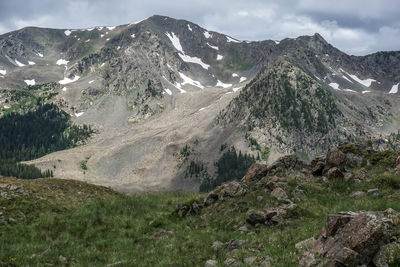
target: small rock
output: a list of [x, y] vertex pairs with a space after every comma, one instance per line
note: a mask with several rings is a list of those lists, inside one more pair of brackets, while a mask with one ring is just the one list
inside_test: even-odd
[[20, 187], [14, 184], [12, 184], [9, 186], [9, 190], [11, 191], [15, 191], [20, 188]]
[[10, 184], [6, 184], [2, 183], [0, 185], [0, 189], [4, 189], [8, 187]]
[[302, 241], [301, 241], [295, 244], [295, 248], [300, 251], [308, 250], [308, 249], [312, 248], [315, 244], [317, 240], [313, 237], [310, 238]]
[[248, 231], [248, 227], [245, 225], [241, 226], [238, 230], [240, 232], [247, 232]]
[[249, 264], [249, 265], [253, 264], [257, 261], [257, 257], [255, 256], [252, 256], [248, 257], [244, 259], [244, 263]]
[[375, 188], [373, 189], [371, 189], [367, 191], [367, 194], [374, 197], [378, 197], [380, 196], [380, 192], [379, 189]]
[[323, 161], [319, 161], [315, 163], [312, 168], [312, 174], [316, 176], [321, 176], [323, 171], [325, 167], [325, 163]]
[[328, 179], [332, 180], [333, 179], [343, 179], [344, 177], [344, 175], [340, 169], [336, 167], [334, 167], [328, 170], [327, 175]]
[[359, 169], [355, 176], [355, 180], [360, 182], [362, 181], [366, 181], [370, 180], [371, 177], [370, 176], [368, 172], [365, 168], [361, 168], [360, 171]]
[[223, 245], [224, 247], [224, 243], [222, 243], [222, 242], [217, 240], [218, 241], [214, 241], [211, 247], [214, 251], [218, 251], [218, 250], [222, 249]]
[[345, 181], [349, 181], [353, 176], [351, 172], [345, 172], [344, 175], [344, 179]]
[[263, 200], [263, 196], [257, 196], [257, 201], [259, 202]]
[[348, 196], [351, 198], [359, 198], [365, 195], [365, 192], [359, 191], [355, 191], [353, 192]]
[[61, 262], [65, 262], [67, 259], [67, 258], [61, 255], [60, 254], [59, 259]]
[[263, 257], [257, 259], [258, 263], [259, 261], [259, 266], [262, 267], [272, 267], [272, 260], [271, 258], [267, 256], [263, 256]]
[[106, 267], [121, 266], [123, 266], [127, 263], [123, 261], [119, 261], [117, 262], [106, 265]]
[[209, 259], [211, 260], [207, 260], [204, 266], [206, 267], [210, 267], [217, 266], [218, 262], [215, 260]]
[[219, 196], [218, 194], [214, 192], [210, 192], [206, 197], [204, 203], [205, 206], [209, 206], [216, 202], [218, 200]]
[[241, 248], [245, 242], [245, 240], [243, 240], [233, 239], [229, 241], [224, 244], [224, 248], [230, 250]]
[[272, 196], [278, 199], [278, 200], [287, 199], [288, 197], [286, 193], [282, 188], [278, 187], [276, 188], [271, 192], [271, 196]]
[[225, 260], [224, 263], [225, 266], [238, 266], [242, 265], [241, 263], [236, 260], [232, 258], [229, 258]]

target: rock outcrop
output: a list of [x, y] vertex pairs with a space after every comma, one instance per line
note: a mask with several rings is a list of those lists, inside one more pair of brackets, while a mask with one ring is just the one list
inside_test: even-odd
[[329, 215], [321, 234], [311, 249], [300, 256], [300, 266], [389, 266], [400, 259], [400, 246], [397, 240], [400, 236], [400, 214], [396, 211], [392, 209], [378, 212], [369, 211], [353, 212], [342, 212], [338, 214]]

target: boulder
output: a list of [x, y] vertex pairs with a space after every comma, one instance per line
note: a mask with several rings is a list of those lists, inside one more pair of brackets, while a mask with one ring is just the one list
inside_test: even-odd
[[246, 191], [239, 181], [232, 181], [231, 182], [225, 183], [221, 185], [219, 197], [223, 199], [228, 197], [232, 198], [244, 195], [246, 192]]
[[268, 168], [266, 164], [253, 163], [249, 168], [246, 173], [242, 180], [246, 181], [253, 180], [259, 180], [263, 177], [266, 176]]
[[386, 251], [396, 251], [396, 246], [391, 244], [392, 240], [397, 240], [400, 234], [397, 230], [400, 225], [400, 214], [392, 209], [378, 212], [371, 211], [353, 212], [342, 212], [338, 214], [329, 215], [321, 234], [311, 249], [301, 255], [299, 261], [301, 266], [373, 266], [374, 262], [380, 261], [381, 266], [387, 266], [389, 257], [379, 256], [390, 254]]
[[224, 243], [221, 243], [223, 242], [216, 240], [218, 241], [214, 241], [211, 247], [214, 251], [218, 251], [222, 249], [224, 245]]
[[209, 206], [216, 202], [218, 200], [219, 196], [216, 192], [213, 191], [209, 193], [206, 197], [204, 203], [205, 206]]
[[295, 244], [295, 248], [300, 251], [304, 251], [309, 249], [313, 247], [315, 244], [317, 240], [313, 237], [312, 237], [305, 240], [299, 242]]
[[334, 168], [329, 169], [327, 173], [327, 175], [328, 179], [332, 180], [333, 179], [344, 179], [344, 175], [342, 171], [338, 168], [336, 167], [332, 167]]
[[400, 244], [396, 242], [392, 242], [390, 243], [382, 246], [378, 252], [375, 256], [373, 260], [373, 262], [376, 266], [381, 267], [386, 266], [390, 266], [394, 265], [396, 261], [399, 262], [400, 258]]
[[237, 249], [241, 248], [246, 241], [245, 240], [233, 239], [225, 243], [223, 247], [224, 247], [224, 249], [230, 250]]
[[249, 210], [247, 213], [247, 215], [246, 222], [251, 225], [262, 224], [266, 221], [267, 217], [266, 213], [264, 211], [256, 210]]
[[355, 179], [356, 182], [369, 181], [371, 177], [370, 176], [370, 175], [366, 169], [364, 168], [362, 168], [356, 172]]
[[282, 188], [278, 187], [276, 188], [271, 192], [271, 196], [272, 196], [278, 199], [279, 200], [287, 199], [288, 197], [286, 193]]
[[328, 151], [326, 158], [326, 164], [328, 168], [335, 167], [342, 167], [345, 162], [346, 158], [346, 154], [345, 154], [341, 151], [337, 149], [332, 150]]
[[231, 258], [227, 258], [224, 262], [224, 266], [241, 266], [242, 264], [241, 262], [235, 259]]

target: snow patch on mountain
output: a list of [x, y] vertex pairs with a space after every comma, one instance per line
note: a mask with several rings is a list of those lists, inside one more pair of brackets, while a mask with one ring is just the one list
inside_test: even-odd
[[396, 83], [398, 84], [393, 85], [390, 91], [389, 90], [389, 94], [397, 94], [398, 92], [398, 88], [400, 83]]
[[228, 88], [232, 86], [232, 84], [226, 84], [219, 80], [218, 79], [216, 86], [214, 87], [217, 87]]
[[136, 35], [135, 34], [131, 34], [131, 38], [135, 38]]
[[20, 62], [16, 59], [15, 58], [15, 63], [20, 67], [22, 67], [26, 66], [26, 65]]
[[92, 80], [88, 82], [88, 84], [92, 84], [95, 80]]
[[352, 83], [354, 82], [350, 80], [350, 79], [343, 75], [342, 78], [343, 78]]
[[69, 30], [65, 30], [67, 31], [64, 31], [64, 33], [66, 36], [70, 36], [71, 33], [73, 33]]
[[7, 71], [5, 70], [0, 70], [0, 74], [2, 75], [6, 75]]
[[106, 27], [106, 28], [111, 31], [115, 29], [117, 27], [115, 26], [110, 26]]
[[242, 88], [244, 87], [236, 87], [231, 90], [234, 92], [236, 92]]
[[212, 34], [211, 34], [207, 31], [203, 32], [203, 33], [205, 37], [205, 38], [210, 39], [208, 38], [212, 37]]
[[218, 50], [219, 50], [219, 47], [217, 46], [213, 46], [208, 43], [207, 44], [208, 46], [213, 49]]
[[363, 93], [362, 94], [370, 93], [372, 91], [366, 90], [361, 92]]
[[239, 75], [235, 73], [234, 74], [233, 72], [232, 77], [239, 77]]
[[35, 65], [36, 63], [32, 61], [28, 61], [28, 64], [31, 65]]
[[192, 85], [201, 89], [204, 89], [204, 86], [198, 81], [196, 81], [192, 79], [184, 74], [179, 72], [180, 76], [183, 80], [184, 82], [179, 85], [184, 85], [188, 84]]
[[74, 78], [72, 79], [65, 77], [63, 78], [65, 79], [58, 81], [60, 82], [58, 83], [63, 85], [75, 82], [78, 80], [79, 80], [80, 76], [74, 76]]
[[24, 80], [24, 81], [27, 85], [31, 85], [32, 86], [36, 84], [35, 80], [33, 79], [31, 80]]
[[187, 24], [188, 29], [191, 31], [193, 31], [193, 30], [189, 24]]
[[239, 82], [241, 82], [239, 83], [243, 82], [247, 80], [247, 77], [241, 77]]
[[43, 54], [41, 53], [37, 53], [38, 56], [43, 58]]
[[218, 53], [217, 58], [218, 61], [223, 59], [223, 55], [219, 55]]
[[172, 91], [169, 89], [164, 89], [164, 90], [168, 95], [172, 95]]
[[69, 61], [62, 59], [58, 59], [60, 60], [57, 60], [56, 64], [59, 65], [66, 65], [70, 62]]
[[364, 80], [360, 79], [355, 75], [354, 75], [347, 73], [353, 80], [367, 87], [370, 87], [372, 82], [376, 82], [376, 80], [369, 78]]
[[336, 90], [341, 90], [339, 88], [339, 84], [335, 83], [330, 83], [329, 86]]
[[63, 87], [62, 90], [62, 91], [66, 92], [64, 91], [67, 91], [67, 87]]
[[170, 35], [170, 33], [166, 33], [166, 35], [170, 40], [175, 48], [180, 52], [184, 54], [185, 54], [182, 47], [179, 39], [175, 34], [173, 31]]
[[226, 36], [227, 40], [227, 42], [230, 42], [239, 43], [241, 42], [228, 36]]
[[179, 55], [183, 61], [190, 63], [193, 63], [198, 64], [205, 69], [208, 70], [208, 68], [211, 66], [207, 64], [201, 61], [203, 60], [199, 59], [201, 58], [193, 57], [183, 54], [179, 53]]
[[80, 113], [75, 113], [75, 116], [78, 117], [82, 116], [84, 113], [85, 112], [78, 112]]

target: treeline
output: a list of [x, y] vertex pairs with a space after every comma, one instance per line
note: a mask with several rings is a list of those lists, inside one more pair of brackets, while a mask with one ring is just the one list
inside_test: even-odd
[[212, 190], [223, 183], [231, 180], [240, 179], [244, 176], [247, 170], [255, 161], [254, 156], [242, 153], [240, 150], [238, 153], [233, 145], [229, 150], [225, 152], [215, 164], [217, 168], [217, 175], [215, 179], [208, 177], [203, 180], [200, 186], [200, 191], [203, 192], [211, 191]]
[[81, 141], [87, 139], [94, 131], [88, 126], [78, 126], [72, 125], [68, 114], [60, 110], [56, 105], [50, 104], [39, 105], [35, 110], [22, 114], [12, 113], [0, 118], [0, 175], [14, 176], [21, 178], [27, 178], [48, 177], [52, 175], [52, 171], [47, 171], [39, 174], [40, 170], [35, 167], [17, 163], [20, 161], [31, 160], [52, 152], [69, 148], [75, 146]]

